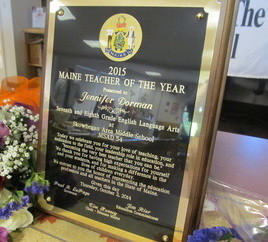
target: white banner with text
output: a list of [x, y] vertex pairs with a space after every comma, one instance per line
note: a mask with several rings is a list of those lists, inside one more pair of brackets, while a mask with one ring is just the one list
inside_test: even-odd
[[250, 78], [268, 78], [268, 22], [267, 18], [268, 6], [268, 0], [240, 0], [235, 32], [228, 73], [229, 76], [243, 77]]

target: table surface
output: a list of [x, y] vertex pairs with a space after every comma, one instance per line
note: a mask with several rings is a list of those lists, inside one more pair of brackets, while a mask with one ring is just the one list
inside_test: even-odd
[[268, 139], [259, 138], [218, 131], [217, 135], [211, 169], [210, 178], [217, 180], [253, 194], [259, 196], [268, 200], [268, 190], [267, 186], [268, 174], [268, 157], [267, 153], [268, 149]]

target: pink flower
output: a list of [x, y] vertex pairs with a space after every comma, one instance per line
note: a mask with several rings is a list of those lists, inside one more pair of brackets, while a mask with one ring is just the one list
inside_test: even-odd
[[8, 127], [1, 121], [0, 122], [0, 146], [4, 145], [5, 143], [5, 136], [9, 135], [10, 132]]
[[8, 232], [6, 228], [2, 227], [0, 227], [0, 241], [3, 242], [8, 242]]

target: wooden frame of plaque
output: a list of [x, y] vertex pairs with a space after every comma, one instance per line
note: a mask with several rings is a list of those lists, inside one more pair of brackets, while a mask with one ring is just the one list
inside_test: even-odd
[[45, 59], [45, 70], [39, 152], [40, 170], [45, 170], [46, 177], [51, 183], [50, 191], [39, 199], [39, 204], [47, 212], [101, 232], [129, 241], [181, 241], [197, 227], [202, 206], [215, 134], [215, 129], [219, 114], [218, 108], [222, 98], [226, 65], [235, 6], [235, 1], [199, 0], [146, 0], [142, 1], [104, 0], [52, 0], [49, 4]]

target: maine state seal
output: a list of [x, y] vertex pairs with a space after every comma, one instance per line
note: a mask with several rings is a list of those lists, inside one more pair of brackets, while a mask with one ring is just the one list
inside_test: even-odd
[[131, 58], [136, 54], [139, 49], [141, 45], [142, 39], [142, 30], [140, 25], [138, 21], [132, 16], [124, 13], [120, 13], [112, 16], [108, 19], [106, 21], [103, 25], [100, 32], [99, 39], [100, 44], [102, 52], [105, 56], [114, 61], [125, 61]]

